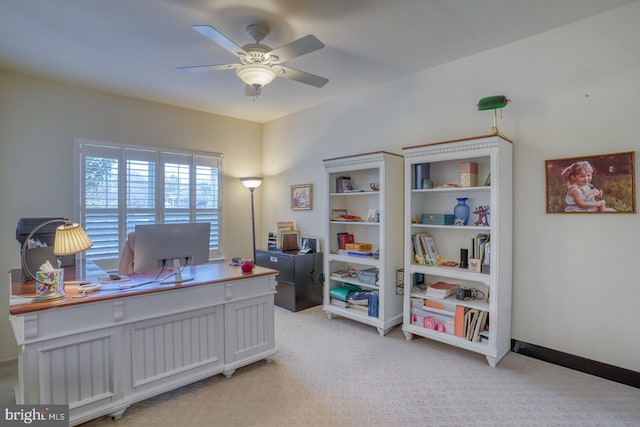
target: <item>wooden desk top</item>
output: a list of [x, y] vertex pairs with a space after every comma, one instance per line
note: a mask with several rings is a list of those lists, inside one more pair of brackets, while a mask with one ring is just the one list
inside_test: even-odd
[[[184, 268], [182, 272], [183, 278], [192, 277], [194, 279], [183, 283], [159, 284], [157, 280], [158, 273], [140, 274], [129, 275], [129, 280], [119, 282], [101, 283], [101, 288], [97, 291], [89, 293], [84, 297], [78, 298], [82, 293], [77, 290], [77, 286], [65, 286], [66, 297], [49, 302], [27, 302], [10, 304], [9, 309], [11, 315], [17, 315], [32, 312], [127, 297], [131, 296], [159, 292], [163, 292], [197, 286], [248, 279], [258, 277], [279, 274], [276, 270], [255, 266], [252, 272], [243, 272], [240, 267], [236, 267], [223, 263], [213, 263]], [[25, 297], [35, 297], [35, 282], [21, 283], [19, 274], [12, 274], [12, 288], [13, 294]], [[93, 269], [90, 265], [80, 275], [79, 279], [85, 279], [92, 283], [99, 283], [98, 277], [109, 276], [93, 264]], [[75, 280], [78, 276], [76, 267], [65, 267], [65, 280]], [[165, 280], [171, 277], [171, 272], [165, 271], [160, 275], [158, 280]], [[126, 289], [120, 289], [120, 285], [133, 287]]]

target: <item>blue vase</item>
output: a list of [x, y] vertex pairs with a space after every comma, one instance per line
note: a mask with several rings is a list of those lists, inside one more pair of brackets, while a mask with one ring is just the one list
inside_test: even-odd
[[469, 220], [470, 212], [470, 207], [466, 204], [467, 198], [457, 198], [458, 204], [454, 208], [453, 215], [454, 213], [454, 225], [467, 225]]

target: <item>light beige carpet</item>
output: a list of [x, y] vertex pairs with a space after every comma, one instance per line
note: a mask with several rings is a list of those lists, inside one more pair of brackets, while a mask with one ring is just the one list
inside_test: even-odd
[[[219, 375], [133, 405], [116, 422], [107, 417], [88, 422], [83, 426], [278, 426], [584, 426], [640, 426], [640, 390], [513, 353], [508, 354], [496, 368], [488, 367], [485, 357], [422, 338], [406, 342], [400, 326], [382, 338], [374, 328], [341, 318], [328, 320], [320, 306], [296, 313], [276, 307], [276, 341], [279, 351], [272, 363], [259, 362], [236, 371], [230, 379]], [[0, 388], [6, 403], [7, 375]], [[15, 383], [15, 376], [8, 381]]]

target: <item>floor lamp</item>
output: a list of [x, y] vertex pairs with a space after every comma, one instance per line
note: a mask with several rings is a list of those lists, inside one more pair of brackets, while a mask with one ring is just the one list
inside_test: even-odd
[[242, 177], [240, 179], [245, 187], [248, 188], [251, 194], [251, 214], [252, 228], [253, 260], [255, 263], [256, 257], [256, 249], [255, 228], [254, 205], [254, 190], [262, 184], [263, 177]]

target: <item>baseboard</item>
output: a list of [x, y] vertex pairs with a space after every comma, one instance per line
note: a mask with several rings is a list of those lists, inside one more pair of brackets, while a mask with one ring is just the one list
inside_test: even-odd
[[0, 359], [0, 365], [6, 364], [13, 363], [17, 362], [17, 357], [13, 357], [9, 358], [6, 358]]
[[582, 372], [637, 388], [640, 388], [640, 372], [629, 370], [615, 366], [574, 355], [543, 347], [517, 340], [511, 339], [511, 350], [516, 353]]

